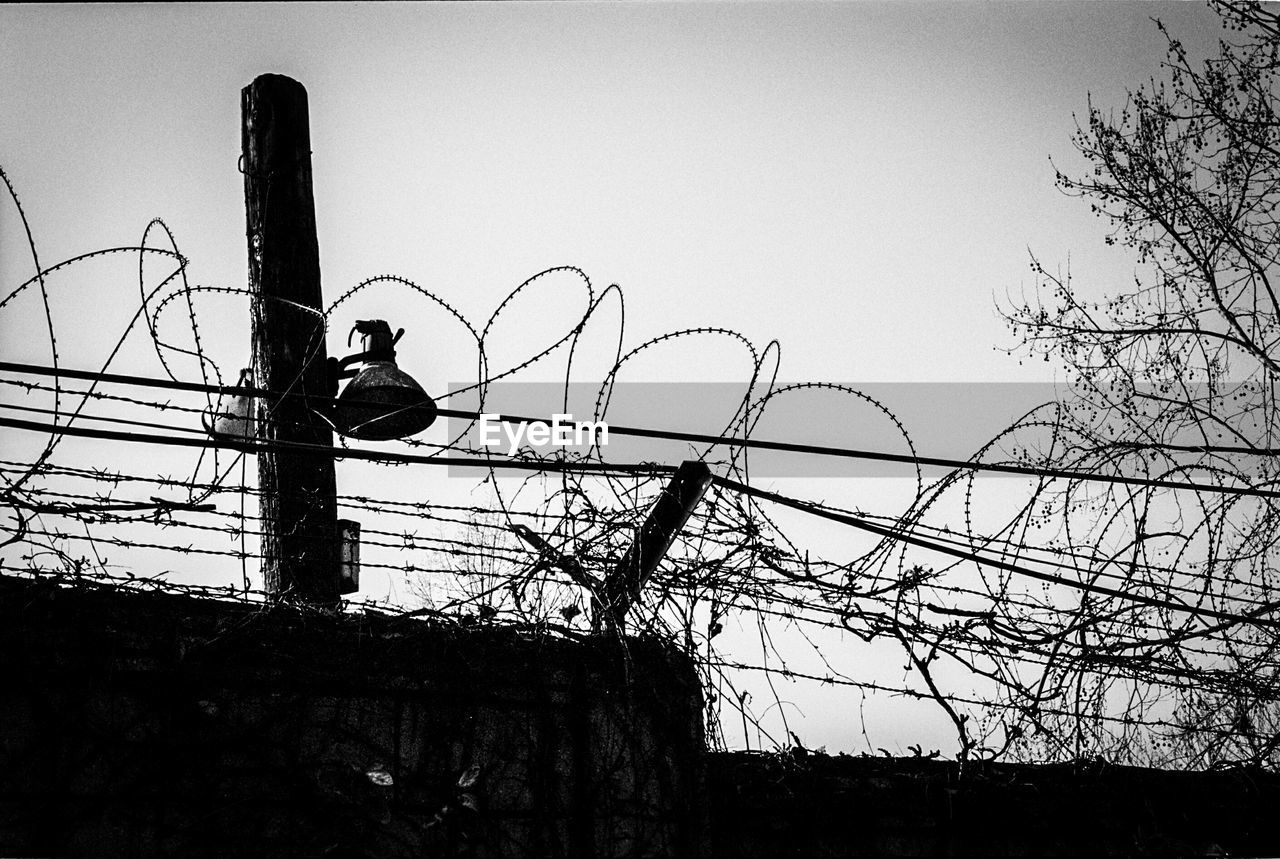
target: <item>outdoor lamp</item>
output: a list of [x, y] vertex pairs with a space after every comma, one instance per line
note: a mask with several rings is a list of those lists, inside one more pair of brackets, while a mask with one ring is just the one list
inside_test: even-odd
[[[437, 406], [413, 378], [396, 366], [394, 347], [404, 333], [403, 327], [393, 335], [385, 320], [360, 320], [350, 333], [360, 332], [362, 351], [339, 360], [329, 358], [331, 392], [336, 392], [339, 378], [352, 378], [337, 398], [333, 413], [335, 427], [342, 435], [365, 440], [390, 440], [411, 436], [429, 427], [437, 417]], [[358, 371], [347, 367], [358, 363], [363, 364]]]

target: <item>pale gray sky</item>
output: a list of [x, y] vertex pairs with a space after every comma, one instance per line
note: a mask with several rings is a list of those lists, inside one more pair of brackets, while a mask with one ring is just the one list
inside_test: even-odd
[[[1103, 104], [1118, 104], [1124, 87], [1157, 71], [1164, 46], [1148, 16], [1159, 14], [1194, 47], [1219, 35], [1211, 12], [1194, 3], [730, 3], [273, 4], [8, 6], [0, 12], [0, 158], [24, 197], [43, 257], [50, 261], [92, 247], [135, 242], [151, 216], [167, 220], [201, 284], [242, 285], [246, 269], [239, 150], [239, 90], [257, 74], [275, 70], [303, 81], [310, 93], [321, 258], [328, 297], [371, 274], [394, 272], [428, 285], [479, 320], [520, 280], [550, 265], [577, 264], [599, 284], [624, 286], [632, 342], [674, 327], [717, 324], [741, 330], [755, 342], [783, 341], [783, 378], [857, 381], [1028, 379], [1027, 372], [990, 348], [1007, 340], [991, 297], [1029, 284], [1026, 249], [1119, 279], [1128, 273], [1099, 252], [1101, 231], [1084, 206], [1055, 192], [1049, 157], [1074, 167], [1069, 137], [1089, 91]], [[538, 295], [539, 307], [518, 316], [529, 341], [543, 339], [562, 315], [554, 299]], [[3, 271], [8, 282], [26, 265], [6, 214]], [[246, 346], [232, 338], [212, 345], [220, 362], [237, 365]], [[426, 339], [436, 319], [408, 320], [407, 348]], [[455, 380], [471, 369], [433, 354], [430, 361]], [[68, 325], [85, 293], [66, 284]], [[739, 370], [716, 366], [713, 353], [707, 376], [733, 380]], [[0, 321], [11, 341], [13, 314]]]

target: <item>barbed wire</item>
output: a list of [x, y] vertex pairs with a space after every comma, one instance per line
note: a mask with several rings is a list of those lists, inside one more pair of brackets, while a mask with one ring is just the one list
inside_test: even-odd
[[[680, 442], [717, 467], [717, 479], [626, 616], [629, 631], [662, 636], [691, 655], [709, 688], [709, 731], [715, 743], [728, 743], [726, 715], [743, 721], [743, 733], [790, 742], [785, 684], [807, 684], [818, 697], [836, 688], [909, 699], [940, 710], [957, 724], [957, 755], [1005, 754], [1059, 759], [1102, 748], [1136, 762], [1184, 765], [1201, 753], [1204, 736], [1249, 742], [1274, 740], [1275, 734], [1209, 717], [1193, 696], [1212, 696], [1221, 711], [1261, 712], [1278, 697], [1280, 654], [1270, 548], [1240, 544], [1209, 565], [1190, 561], [1185, 542], [1215, 539], [1232, 515], [1277, 516], [1275, 479], [1242, 470], [1188, 472], [1176, 462], [1136, 474], [1035, 467], [1000, 454], [1020, 430], [1060, 431], [1050, 411], [1030, 412], [966, 461], [924, 456], [898, 415], [853, 386], [825, 382], [779, 383], [780, 344], [758, 345], [727, 327], [703, 326], [664, 333], [626, 347], [624, 294], [615, 283], [600, 291], [575, 265], [537, 272], [505, 295], [482, 325], [473, 324], [439, 292], [392, 273], [363, 279], [315, 314], [322, 339], [336, 315], [375, 288], [402, 288], [458, 326], [474, 346], [476, 375], [453, 394], [476, 393], [477, 410], [441, 409], [441, 415], [472, 421], [484, 411], [492, 384], [563, 356], [564, 408], [581, 338], [607, 301], [618, 301], [617, 343], [594, 398], [592, 420], [606, 420], [619, 382], [640, 358], [697, 338], [727, 342], [744, 357], [742, 398], [718, 432], [697, 433], [612, 425], [610, 432]], [[259, 446], [210, 439], [201, 424], [234, 395], [263, 398], [258, 420], [276, 422], [273, 403], [286, 392], [223, 383], [234, 376], [210, 357], [201, 322], [205, 298], [254, 299], [243, 287], [192, 283], [173, 231], [159, 218], [148, 223], [138, 244], [91, 250], [42, 268], [30, 226], [9, 177], [0, 174], [27, 233], [35, 274], [0, 296], [0, 312], [14, 313], [18, 297], [34, 287], [46, 319], [51, 380], [0, 378], [0, 392], [37, 399], [0, 401], [3, 411], [43, 417], [41, 422], [0, 417], [10, 439], [38, 439], [34, 452], [0, 459], [0, 571], [78, 586], [147, 589], [268, 605], [274, 596], [251, 588], [251, 565], [262, 560], [263, 523], [248, 505], [263, 495], [245, 464]], [[482, 504], [443, 504], [405, 496], [409, 489], [382, 481], [337, 494], [338, 510], [362, 516], [360, 570], [387, 574], [389, 602], [351, 601], [345, 607], [400, 617], [478, 618], [571, 637], [592, 634], [592, 613], [674, 467], [665, 463], [609, 463], [599, 443], [577, 456], [496, 455], [460, 444], [470, 427], [444, 443], [411, 440], [377, 449], [340, 443], [334, 459], [377, 466], [469, 465], [481, 469]], [[1205, 514], [1175, 538], [1185, 543], [1166, 563], [1128, 548], [1034, 539], [1042, 516], [1030, 501], [993, 529], [975, 525], [976, 473], [980, 470], [1017, 474], [1042, 487], [1061, 482], [1101, 482], [1099, 505], [1130, 503], [1137, 492], [1194, 493]], [[751, 484], [749, 453], [755, 449], [909, 464], [913, 489], [897, 507], [863, 511], [771, 493]], [[104, 359], [94, 356], [78, 374], [58, 349], [54, 278], [91, 259], [136, 256], [138, 307]], [[787, 393], [848, 397], [889, 426], [907, 453], [845, 449], [753, 438], [766, 413], [786, 414]], [[582, 301], [562, 328], [505, 368], [489, 367], [499, 321], [534, 287], [562, 288], [567, 282]], [[814, 537], [782, 521], [771, 503], [864, 529], [866, 538], [843, 539], [836, 560], [808, 548]], [[145, 342], [163, 378], [115, 371], [125, 345]], [[114, 444], [110, 466], [75, 461], [76, 444]], [[961, 505], [964, 527], [956, 530], [928, 519], [952, 499]], [[894, 652], [913, 683], [890, 681], [883, 653]], [[124, 392], [140, 382], [174, 392], [168, 401]], [[529, 471], [513, 492], [495, 479], [502, 468]], [[533, 547], [511, 528], [526, 523], [550, 550]], [[201, 569], [172, 570], [174, 554], [201, 558]], [[1175, 742], [1177, 751], [1152, 758], [1155, 737]], [[755, 622], [754, 639], [727, 628], [742, 618]], [[37, 366], [5, 360], [0, 370], [13, 374]], [[302, 359], [315, 361], [323, 341], [312, 338]], [[926, 479], [923, 465], [948, 469], [940, 478]], [[173, 265], [152, 276], [147, 261]], [[201, 382], [184, 382], [193, 362]], [[188, 584], [196, 576], [222, 584]]]

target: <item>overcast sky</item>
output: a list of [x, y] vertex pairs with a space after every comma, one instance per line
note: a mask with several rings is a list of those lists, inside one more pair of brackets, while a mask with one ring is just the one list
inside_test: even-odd
[[[1120, 105], [1124, 88], [1158, 72], [1164, 45], [1149, 16], [1160, 15], [1193, 47], [1218, 37], [1216, 18], [1199, 3], [727, 3], [191, 4], [8, 6], [0, 12], [0, 161], [23, 196], [43, 259], [50, 261], [95, 247], [136, 242], [150, 217], [165, 218], [201, 284], [242, 285], [246, 269], [239, 151], [240, 89], [261, 72], [284, 72], [309, 88], [323, 282], [328, 298], [368, 275], [392, 272], [430, 286], [471, 318], [482, 319], [524, 278], [551, 265], [579, 265], [599, 285], [624, 286], [631, 342], [680, 326], [721, 325], [783, 346], [782, 378], [851, 381], [1042, 379], [1049, 368], [1022, 369], [992, 348], [1009, 342], [992, 300], [1030, 284], [1026, 250], [1120, 282], [1129, 274], [1123, 256], [1100, 254], [1101, 228], [1083, 205], [1056, 192], [1050, 160], [1076, 167], [1069, 137], [1090, 92], [1098, 103]], [[532, 341], [555, 328], [578, 298], [565, 290], [511, 316]], [[3, 265], [7, 283], [26, 269], [5, 207]], [[248, 344], [232, 337], [211, 346], [220, 362], [237, 367]], [[404, 321], [411, 343], [446, 323], [424, 314]], [[66, 324], [74, 327], [86, 294], [67, 284]], [[739, 376], [714, 353], [705, 375], [726, 380]], [[10, 313], [0, 320], [7, 342], [25, 324]], [[99, 283], [94, 302], [115, 297]]]
[[[1032, 286], [1027, 251], [1071, 270], [1089, 289], [1123, 288], [1133, 272], [1125, 253], [1103, 247], [1103, 226], [1082, 203], [1055, 190], [1053, 165], [1080, 170], [1069, 139], [1091, 93], [1095, 104], [1122, 107], [1125, 90], [1159, 74], [1165, 46], [1150, 17], [1160, 16], [1196, 55], [1222, 35], [1215, 16], [1200, 3], [659, 2], [609, 3], [5, 5], [0, 17], [0, 162], [21, 196], [43, 265], [97, 248], [136, 244], [150, 219], [161, 216], [174, 232], [194, 284], [243, 287], [247, 271], [240, 151], [240, 90], [258, 74], [278, 71], [308, 88], [323, 287], [329, 300], [370, 275], [393, 273], [427, 286], [480, 326], [509, 291], [549, 266], [576, 265], [600, 288], [616, 282], [625, 290], [628, 345], [676, 328], [719, 326], [738, 330], [759, 346], [777, 338], [782, 348], [780, 379], [846, 382], [1043, 381], [1055, 378], [1053, 364], [1020, 364], [995, 348], [1011, 344], [996, 302]], [[137, 258], [117, 257], [76, 267], [50, 281], [62, 364], [98, 369], [138, 306]], [[474, 357], [453, 322], [408, 291], [384, 288], [362, 294], [335, 323], [331, 355], [354, 318], [383, 317], [406, 329], [401, 361], [433, 394], [474, 374]], [[561, 277], [516, 303], [495, 329], [490, 360], [500, 370], [559, 337], [583, 309], [582, 291]], [[646, 381], [744, 381], [750, 370], [741, 352], [715, 341], [657, 351], [628, 378]], [[232, 381], [249, 354], [248, 306], [239, 298], [209, 298], [198, 305], [204, 346]], [[0, 312], [0, 357], [49, 363], [42, 308], [31, 291]], [[31, 261], [12, 206], [0, 202], [0, 293], [31, 276]], [[579, 379], [600, 379], [617, 334], [613, 309], [584, 353]], [[136, 330], [112, 370], [160, 375], [148, 336]], [[175, 343], [187, 337], [178, 311], [166, 318]], [[556, 379], [562, 366], [533, 368], [525, 379]]]

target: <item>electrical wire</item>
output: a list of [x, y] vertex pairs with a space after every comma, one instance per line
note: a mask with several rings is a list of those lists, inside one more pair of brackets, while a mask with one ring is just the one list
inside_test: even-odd
[[[987, 463], [917, 455], [882, 452], [707, 434], [632, 427], [610, 424], [609, 432], [614, 435], [629, 436], [696, 443], [927, 466], [935, 466], [962, 471], [977, 471], [1033, 477], [1116, 484], [1264, 498], [1280, 498], [1280, 490], [1246, 486], [1226, 486], [1215, 484], [1084, 472], [1041, 466], [1028, 466], [1005, 463]], [[0, 361], [0, 370], [23, 373], [33, 373], [188, 391], [278, 399], [279, 393], [253, 387], [186, 383], [120, 374], [95, 373]], [[476, 421], [486, 413], [438, 407], [438, 415]], [[494, 419], [507, 423], [550, 423], [546, 419], [493, 413]]]
[[1110, 596], [1146, 606], [1167, 609], [1215, 619], [1280, 628], [1280, 621], [1260, 616], [1280, 608], [1280, 602], [1271, 602], [1248, 614], [1236, 614], [1133, 593], [1092, 583], [1076, 581], [993, 558], [985, 558], [971, 551], [963, 550], [915, 536], [905, 531], [883, 527], [850, 515], [829, 511], [806, 502], [765, 490], [758, 489], [728, 478], [714, 477], [717, 484], [742, 494], [773, 502], [897, 541], [1028, 577], [1082, 591]]

